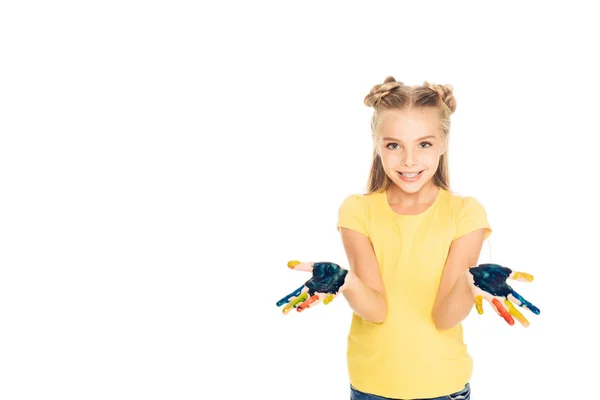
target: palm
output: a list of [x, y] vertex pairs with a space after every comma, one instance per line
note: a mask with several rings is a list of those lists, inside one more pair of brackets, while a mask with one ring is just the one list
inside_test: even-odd
[[518, 310], [513, 303], [538, 315], [540, 314], [540, 310], [517, 293], [511, 286], [506, 283], [507, 279], [530, 282], [534, 279], [532, 275], [522, 272], [517, 272], [505, 267], [495, 264], [481, 264], [468, 270], [468, 275], [475, 297], [475, 302], [478, 313], [483, 314], [482, 298], [484, 298], [491, 304], [498, 314], [504, 318], [510, 325], [514, 324], [513, 316], [519, 320], [524, 326], [528, 326], [529, 322]]
[[287, 304], [282, 311], [285, 315], [293, 308], [300, 312], [310, 307], [315, 305], [322, 300], [327, 305], [338, 293], [345, 282], [345, 278], [348, 271], [334, 263], [328, 262], [301, 263], [297, 261], [290, 261], [287, 266], [292, 269], [301, 271], [312, 272], [312, 277], [303, 285], [277, 302], [278, 307]]

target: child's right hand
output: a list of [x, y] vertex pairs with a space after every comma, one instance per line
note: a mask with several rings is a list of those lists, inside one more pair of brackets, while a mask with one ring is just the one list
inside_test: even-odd
[[313, 276], [302, 286], [297, 289], [277, 302], [277, 307], [287, 304], [282, 311], [285, 315], [294, 308], [299, 312], [317, 304], [321, 301], [325, 304], [330, 303], [343, 288], [348, 272], [335, 263], [327, 262], [309, 262], [289, 261], [288, 268], [300, 271], [311, 272]]

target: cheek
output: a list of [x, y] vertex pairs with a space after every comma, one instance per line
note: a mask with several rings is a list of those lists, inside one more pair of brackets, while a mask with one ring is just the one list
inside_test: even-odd
[[388, 152], [382, 152], [384, 153], [380, 154], [381, 159], [384, 169], [395, 169], [395, 167], [398, 163], [398, 157], [393, 154], [394, 153]]
[[439, 164], [440, 156], [438, 153], [439, 152], [431, 151], [424, 154], [423, 155], [421, 159], [422, 163], [427, 165], [428, 166], [436, 166]]

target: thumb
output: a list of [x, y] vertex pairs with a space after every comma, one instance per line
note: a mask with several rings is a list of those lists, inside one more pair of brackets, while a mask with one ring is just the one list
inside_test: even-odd
[[288, 261], [287, 266], [291, 269], [295, 270], [300, 271], [312, 272], [314, 263], [312, 262], [302, 262], [294, 260], [295, 261]]
[[356, 276], [354, 274], [351, 270], [347, 270], [347, 272], [344, 278], [344, 283], [340, 286], [339, 290], [339, 294], [347, 290], [352, 287], [355, 283]]

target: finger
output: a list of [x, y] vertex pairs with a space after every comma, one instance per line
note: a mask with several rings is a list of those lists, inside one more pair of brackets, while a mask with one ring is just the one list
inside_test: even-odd
[[514, 325], [514, 320], [510, 314], [504, 307], [497, 298], [493, 298], [492, 301], [493, 306], [497, 309], [498, 312], [510, 326]]
[[289, 261], [287, 265], [290, 269], [301, 271], [312, 272], [314, 263], [310, 262], [290, 261]]
[[515, 271], [514, 271], [509, 275], [509, 279], [520, 281], [533, 282], [534, 278], [531, 274], [523, 272]]
[[319, 300], [320, 300], [320, 296], [317, 294], [315, 294], [300, 304], [296, 307], [297, 312], [300, 312], [312, 306], [316, 305]]
[[281, 299], [276, 303], [277, 307], [281, 307], [280, 306], [289, 302], [291, 298], [299, 296], [301, 294], [302, 290], [304, 287], [304, 285], [300, 287], [293, 292], [289, 294]]
[[540, 314], [540, 310], [535, 306], [531, 303], [526, 300], [515, 291], [513, 290], [511, 294], [508, 295], [508, 298], [515, 303], [521, 307], [529, 310], [535, 314], [538, 315]]
[[294, 308], [299, 304], [303, 302], [308, 298], [308, 294], [307, 292], [303, 292], [297, 297], [293, 299], [283, 308], [282, 313], [286, 314]]
[[326, 297], [325, 295], [325, 298], [323, 302], [326, 306], [328, 304], [335, 299], [336, 295], [330, 293], [329, 295], [328, 293]]
[[507, 299], [506, 298], [504, 302], [507, 307], [510, 314], [516, 318], [524, 327], [528, 327], [529, 325], [529, 321], [522, 315], [518, 309], [516, 309], [514, 305]]
[[478, 313], [481, 315], [484, 313], [483, 308], [483, 303], [482, 305], [483, 297], [480, 295], [479, 295], [475, 297], [475, 305]]

